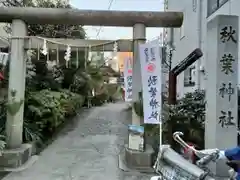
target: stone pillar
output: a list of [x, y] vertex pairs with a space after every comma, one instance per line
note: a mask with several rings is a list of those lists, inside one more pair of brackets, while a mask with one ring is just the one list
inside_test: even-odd
[[[26, 41], [22, 38], [16, 38], [19, 37], [23, 37], [27, 36], [27, 27], [24, 21], [16, 19], [12, 21], [12, 34], [13, 38], [11, 41], [11, 51], [9, 79], [8, 101], [11, 102], [12, 97], [10, 92], [14, 91], [16, 92], [15, 99], [16, 102], [21, 102], [19, 101], [24, 100], [25, 90], [26, 63], [26, 56], [24, 48], [24, 41]], [[8, 112], [7, 116], [6, 131], [6, 137], [7, 147], [10, 148], [19, 148], [22, 143], [23, 118], [24, 104], [25, 103], [23, 103], [20, 108], [14, 115]]]
[[[205, 136], [205, 148], [218, 148], [222, 150], [237, 146], [237, 134], [238, 112], [238, 91], [237, 87], [238, 81], [238, 35], [239, 31], [238, 18], [237, 16], [223, 15], [219, 15], [209, 22], [207, 26], [207, 54], [206, 69], [207, 73], [206, 90], [206, 98], [207, 102], [206, 109]], [[218, 176], [223, 176], [227, 175], [227, 168], [225, 163], [220, 162], [212, 167]]]
[[[146, 28], [144, 24], [142, 24], [138, 23], [140, 24], [135, 24], [133, 27], [133, 86], [132, 84], [133, 93], [132, 100], [133, 102], [138, 101], [139, 97], [139, 92], [143, 91], [142, 90], [142, 84], [141, 73], [141, 69], [139, 55], [139, 44], [144, 43], [145, 43], [146, 39]], [[133, 108], [132, 117], [132, 124], [139, 125], [141, 124], [140, 119], [136, 114]]]

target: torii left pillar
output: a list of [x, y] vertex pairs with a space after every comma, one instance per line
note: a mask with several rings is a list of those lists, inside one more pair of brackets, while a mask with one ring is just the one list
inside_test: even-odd
[[[8, 99], [10, 102], [12, 97], [10, 92], [14, 91], [16, 92], [15, 99], [15, 101], [20, 102], [18, 101], [24, 100], [25, 90], [26, 65], [26, 53], [24, 47], [25, 38], [27, 35], [27, 27], [25, 22], [21, 20], [17, 19], [16, 19], [12, 21], [12, 33], [11, 46], [10, 65], [9, 82], [8, 95]], [[7, 147], [8, 149], [12, 149], [19, 148], [22, 144], [23, 119], [24, 103], [23, 103], [20, 108], [18, 112], [15, 115], [7, 114], [6, 131], [6, 139]]]

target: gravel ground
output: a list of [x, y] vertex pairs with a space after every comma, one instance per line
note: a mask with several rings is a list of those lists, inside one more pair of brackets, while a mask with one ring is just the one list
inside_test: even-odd
[[80, 180], [145, 180], [149, 180], [151, 176], [143, 174], [139, 174], [128, 172], [128, 173], [121, 171], [118, 167], [118, 155], [124, 144], [127, 138], [127, 126], [130, 122], [124, 109], [127, 107], [125, 103], [118, 103], [114, 104], [107, 104], [103, 106], [93, 108], [81, 114], [76, 118], [74, 123], [63, 131], [56, 141], [55, 141], [41, 153], [38, 161], [31, 167], [23, 172], [11, 173], [2, 180]]

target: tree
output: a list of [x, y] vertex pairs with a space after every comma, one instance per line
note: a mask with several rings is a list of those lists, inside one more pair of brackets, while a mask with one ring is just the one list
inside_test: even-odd
[[[28, 25], [28, 35], [31, 36], [41, 36], [51, 38], [78, 38], [83, 39], [86, 37], [86, 33], [81, 25], [62, 25], [64, 24], [56, 25], [46, 25], [30, 24], [32, 25]], [[22, 1], [14, 0], [3, 0], [2, 3], [4, 6], [13, 7], [32, 7], [53, 8], [72, 8], [71, 5], [64, 3], [63, 0], [51, 1], [53, 0], [20, 0]], [[10, 26], [7, 26], [6, 30], [8, 34], [9, 33], [11, 32]]]
[[[204, 143], [205, 109], [205, 103], [206, 105], [205, 96], [205, 91], [203, 90], [197, 90], [195, 91], [190, 93], [186, 93], [183, 98], [178, 99], [176, 104], [172, 105], [164, 104], [163, 109], [163, 129], [165, 137], [165, 139], [168, 143], [172, 138], [172, 133], [170, 134], [168, 133], [169, 127], [172, 128], [172, 132], [179, 131], [184, 132], [185, 137], [183, 138], [186, 140], [192, 142], [197, 145], [200, 149], [204, 148]], [[172, 146], [176, 145], [174, 141], [172, 145]]]
[[[201, 90], [197, 90], [191, 93], [186, 93], [183, 98], [178, 99], [176, 105], [169, 105], [167, 101], [166, 102], [167, 97], [163, 95], [162, 118], [163, 126], [162, 124], [163, 132], [163, 142], [171, 145], [174, 149], [178, 150], [178, 145], [174, 142], [172, 142], [172, 133], [176, 131], [180, 131], [184, 132], [185, 137], [183, 138], [189, 141], [195, 143], [200, 148], [204, 148], [204, 133], [205, 111], [205, 91]], [[151, 136], [152, 138], [159, 136], [159, 126], [146, 124], [145, 126], [145, 132], [147, 136]], [[143, 112], [143, 101], [138, 101], [140, 102], [135, 102], [133, 107], [138, 116], [143, 117], [144, 113]], [[141, 94], [138, 95], [141, 97]]]

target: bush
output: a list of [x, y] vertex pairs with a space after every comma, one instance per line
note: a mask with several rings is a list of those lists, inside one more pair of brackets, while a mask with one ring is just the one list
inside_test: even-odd
[[113, 102], [119, 99], [121, 99], [122, 95], [121, 88], [119, 85], [120, 84], [105, 84], [104, 87], [105, 85], [109, 96], [109, 101], [113, 101]]
[[59, 99], [55, 97], [53, 93], [47, 90], [43, 90], [39, 92], [34, 92], [30, 93], [25, 102], [25, 118], [30, 121], [37, 124], [39, 128], [39, 131], [43, 132], [47, 130], [49, 132], [50, 132], [56, 127], [64, 121], [64, 117], [65, 113], [64, 109], [61, 106]]
[[[164, 101], [163, 106], [162, 112], [163, 132], [163, 142], [168, 144], [170, 143], [177, 151], [177, 144], [174, 142], [172, 142], [172, 133], [176, 131], [180, 131], [184, 132], [185, 136], [184, 138], [188, 141], [195, 143], [199, 148], [204, 148], [204, 131], [205, 109], [205, 92], [197, 90], [196, 92], [190, 93], [185, 94], [184, 97], [178, 100], [177, 101], [176, 105], [168, 105], [166, 101]], [[146, 134], [148, 136], [154, 137], [159, 136], [159, 126], [146, 124], [144, 125]], [[143, 112], [143, 105], [141, 97], [141, 93], [139, 93], [139, 97], [140, 101], [134, 102], [133, 107], [135, 111], [138, 116], [143, 117], [144, 113]], [[159, 141], [159, 137], [157, 140]], [[167, 98], [162, 98], [165, 99]]]
[[75, 75], [78, 70], [78, 69], [63, 68], [63, 72], [64, 76], [62, 84], [62, 88], [67, 89], [69, 89], [71, 85], [72, 84], [74, 83], [74, 79]]
[[91, 100], [92, 105], [97, 106], [99, 106], [103, 104], [107, 101], [109, 100], [109, 96], [106, 86], [102, 86], [102, 88], [97, 91], [95, 95], [95, 96], [92, 97]]
[[[73, 93], [67, 90], [62, 90], [61, 92], [61, 96], [60, 101], [61, 105], [65, 110], [65, 117], [73, 116], [76, 115], [78, 109], [79, 110], [83, 105], [85, 100], [84, 96], [82, 96], [78, 94]], [[60, 93], [56, 92], [58, 93], [55, 92], [55, 95], [59, 96]]]
[[[61, 125], [66, 121], [66, 117], [73, 116], [77, 113], [77, 110], [81, 108], [83, 104], [84, 100], [83, 96], [76, 94], [66, 90], [64, 90], [57, 92], [47, 90], [43, 90], [38, 92], [28, 92], [25, 102], [25, 106], [23, 128], [23, 141], [26, 142], [48, 140], [49, 136], [51, 137], [54, 131]], [[0, 104], [0, 134], [5, 136], [6, 112], [6, 102], [2, 101]], [[0, 137], [0, 151], [2, 146], [1, 135]]]
[[26, 100], [25, 105], [25, 118], [29, 123], [30, 124], [36, 124], [38, 128], [38, 132], [43, 135], [50, 135], [55, 130], [62, 124], [64, 123], [66, 117], [73, 115], [75, 115], [78, 108], [80, 108], [83, 104], [84, 99], [82, 96], [66, 91], [57, 92], [46, 90], [41, 90], [43, 91], [30, 93]]

